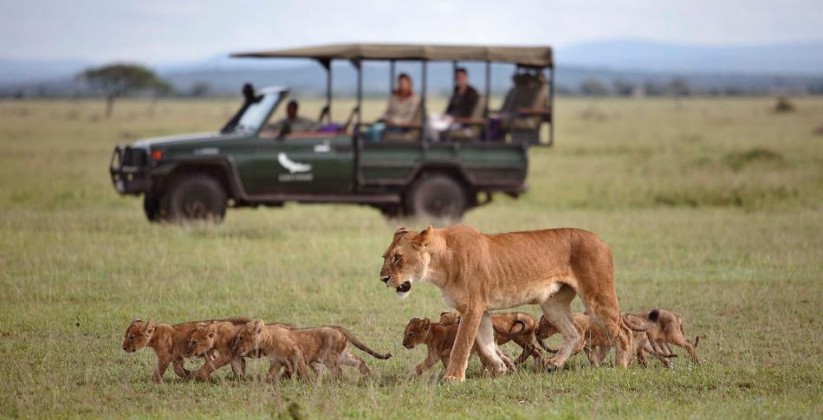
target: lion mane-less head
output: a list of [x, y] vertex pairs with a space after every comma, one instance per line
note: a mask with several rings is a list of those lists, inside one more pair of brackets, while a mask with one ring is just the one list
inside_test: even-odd
[[395, 289], [398, 296], [402, 298], [407, 296], [412, 286], [416, 281], [425, 280], [427, 275], [431, 258], [429, 250], [434, 234], [434, 229], [430, 226], [419, 233], [410, 232], [406, 227], [401, 227], [395, 232], [391, 243], [383, 255], [383, 265], [380, 272], [380, 278], [387, 286]]
[[428, 335], [431, 324], [430, 319], [426, 318], [421, 319], [419, 318], [412, 318], [407, 325], [404, 331], [403, 342], [403, 346], [409, 349], [413, 349], [417, 345], [424, 343]]
[[200, 322], [196, 325], [194, 330], [192, 333], [187, 346], [186, 355], [190, 357], [202, 355], [214, 347], [214, 341], [217, 329], [217, 324], [213, 323]]
[[153, 336], [155, 329], [155, 323], [150, 321], [149, 322], [145, 322], [138, 318], [135, 318], [130, 324], [127, 329], [122, 347], [124, 351], [131, 353], [141, 349], [147, 345]]
[[235, 345], [235, 352], [238, 354], [243, 356], [255, 353], [259, 348], [261, 339], [265, 331], [265, 322], [262, 320], [256, 320], [246, 323], [240, 330], [236, 338]]

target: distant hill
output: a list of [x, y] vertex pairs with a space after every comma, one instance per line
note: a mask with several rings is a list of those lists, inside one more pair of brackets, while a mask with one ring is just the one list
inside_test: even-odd
[[[574, 45], [556, 49], [557, 75], [556, 81], [559, 93], [578, 94], [583, 84], [600, 83], [607, 94], [619, 91], [618, 84], [631, 85], [646, 93], [661, 92], [675, 80], [688, 86], [691, 92], [715, 94], [745, 94], [778, 92], [823, 93], [823, 41], [775, 45], [713, 47], [669, 44], [631, 40], [614, 40]], [[231, 59], [226, 53], [201, 60], [152, 66], [161, 76], [173, 84], [178, 94], [185, 95], [199, 88], [202, 95], [237, 95], [243, 82], [251, 82], [257, 85], [288, 85], [299, 96], [319, 96], [325, 91], [325, 70], [310, 60]], [[26, 61], [18, 60], [0, 60], [0, 95], [47, 96], [84, 96], [93, 93], [73, 76], [93, 63], [77, 60]], [[366, 63], [363, 82], [365, 95], [383, 95], [390, 89], [389, 68], [386, 63]], [[430, 94], [446, 94], [451, 88], [451, 63], [432, 63], [429, 67], [427, 84]], [[336, 94], [349, 96], [355, 94], [356, 74], [348, 62], [339, 62], [334, 65], [333, 86]], [[492, 68], [491, 88], [498, 94], [508, 89], [513, 66], [495, 63]], [[471, 79], [483, 91], [485, 68], [481, 63], [467, 63]], [[397, 71], [409, 72], [418, 88], [422, 83], [419, 64], [399, 63]]]
[[694, 45], [684, 45], [637, 40], [611, 40], [586, 43], [560, 48], [556, 52], [556, 60], [564, 65], [653, 72], [726, 73], [765, 75], [804, 75], [823, 76], [823, 41], [759, 45], [700, 46]]

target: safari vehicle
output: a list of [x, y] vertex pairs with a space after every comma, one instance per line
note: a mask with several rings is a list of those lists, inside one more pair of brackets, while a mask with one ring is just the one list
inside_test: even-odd
[[[517, 197], [525, 191], [529, 145], [552, 145], [552, 103], [553, 71], [552, 50], [547, 47], [510, 47], [355, 44], [233, 54], [234, 57], [279, 58], [304, 58], [316, 60], [327, 70], [326, 104], [319, 118], [319, 130], [305, 132], [282, 130], [275, 134], [266, 124], [290, 91], [284, 87], [268, 87], [256, 92], [248, 85], [245, 89], [246, 102], [221, 132], [149, 139], [114, 149], [110, 164], [111, 179], [119, 194], [143, 195], [144, 212], [149, 220], [223, 219], [227, 207], [280, 206], [287, 202], [312, 203], [351, 203], [371, 206], [390, 216], [420, 215], [431, 218], [458, 220], [466, 210], [490, 202], [495, 192]], [[364, 134], [373, 122], [362, 120], [360, 111], [363, 95], [363, 63], [370, 60], [388, 61], [393, 82], [396, 61], [420, 61], [422, 88], [415, 123], [407, 124], [380, 141], [367, 141]], [[461, 62], [472, 61], [485, 63], [485, 95], [477, 101], [472, 118], [459, 120], [459, 130], [452, 130], [435, 143], [425, 128], [427, 68], [431, 61]], [[332, 122], [332, 60], [348, 60], [357, 73], [356, 104], [345, 123]], [[514, 63], [513, 85], [499, 110], [489, 110], [491, 62]], [[548, 138], [540, 141], [541, 126], [548, 124]]]

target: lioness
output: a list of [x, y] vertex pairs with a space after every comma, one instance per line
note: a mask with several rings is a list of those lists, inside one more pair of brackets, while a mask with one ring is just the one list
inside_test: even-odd
[[[493, 313], [491, 316], [492, 325], [494, 332], [495, 341], [498, 347], [512, 341], [522, 348], [522, 352], [514, 362], [514, 365], [519, 365], [526, 361], [529, 357], [533, 357], [536, 368], [542, 360], [542, 355], [535, 344], [535, 331], [537, 323], [531, 315], [521, 312], [509, 312], [507, 313]], [[441, 312], [440, 323], [444, 325], [454, 324], [458, 324], [460, 320], [460, 314], [457, 312]], [[554, 352], [549, 349], [545, 348], [549, 351]]]
[[454, 226], [435, 230], [431, 226], [417, 234], [404, 228], [397, 229], [383, 256], [384, 262], [380, 272], [380, 280], [395, 290], [398, 296], [405, 297], [417, 281], [431, 282], [440, 289], [446, 304], [461, 313], [462, 318], [444, 381], [464, 381], [470, 351], [476, 340], [479, 355], [490, 362], [496, 375], [508, 370], [497, 354], [489, 311], [527, 304], [539, 304], [546, 318], [559, 328], [564, 340], [557, 353], [543, 362], [549, 370], [561, 367], [571, 354], [578, 340], [578, 334], [573, 322], [570, 303], [578, 294], [587, 309], [617, 345], [617, 361], [620, 366], [628, 366], [631, 349], [631, 335], [628, 327], [624, 325], [616, 293], [612, 256], [609, 247], [594, 234], [578, 229], [558, 229], [486, 235], [469, 226]]
[[350, 342], [356, 347], [378, 359], [389, 359], [391, 354], [380, 354], [371, 349], [342, 327], [325, 327], [298, 329], [289, 329], [277, 324], [265, 324], [261, 319], [247, 323], [238, 333], [235, 352], [243, 356], [256, 351], [270, 357], [271, 365], [266, 380], [271, 382], [285, 364], [287, 371], [293, 372], [303, 378], [311, 378], [312, 372], [308, 367], [314, 363], [324, 364], [332, 373], [333, 377], [339, 377], [342, 372], [340, 364], [357, 367], [363, 375], [369, 374], [370, 370], [361, 358], [346, 351], [346, 346]]
[[657, 353], [673, 354], [668, 344], [670, 343], [685, 349], [688, 353], [693, 363], [698, 365], [699, 361], [696, 352], [696, 348], [699, 344], [699, 337], [695, 338], [694, 343], [688, 341], [685, 337], [682, 318], [679, 314], [665, 309], [655, 309], [646, 313], [634, 314], [641, 317], [645, 315], [655, 325], [646, 332], [651, 343]]
[[[190, 379], [192, 375], [184, 366], [187, 342], [198, 322], [196, 321], [172, 325], [163, 323], [145, 322], [138, 318], [133, 320], [127, 328], [122, 348], [125, 352], [131, 353], [146, 347], [153, 348], [157, 357], [157, 364], [151, 380], [158, 383], [162, 381], [162, 377], [170, 362], [176, 374], [184, 379]], [[207, 362], [214, 357], [209, 353], [203, 353], [203, 357]], [[232, 318], [228, 321], [245, 322], [247, 318]]]

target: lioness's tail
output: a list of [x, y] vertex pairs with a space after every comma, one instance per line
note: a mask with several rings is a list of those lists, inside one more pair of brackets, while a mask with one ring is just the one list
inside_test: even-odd
[[359, 349], [365, 352], [378, 359], [385, 360], [391, 358], [392, 355], [390, 353], [382, 354], [378, 353], [370, 348], [358, 339], [350, 332], [344, 328], [340, 327], [334, 327], [337, 329], [343, 334], [349, 342]]

